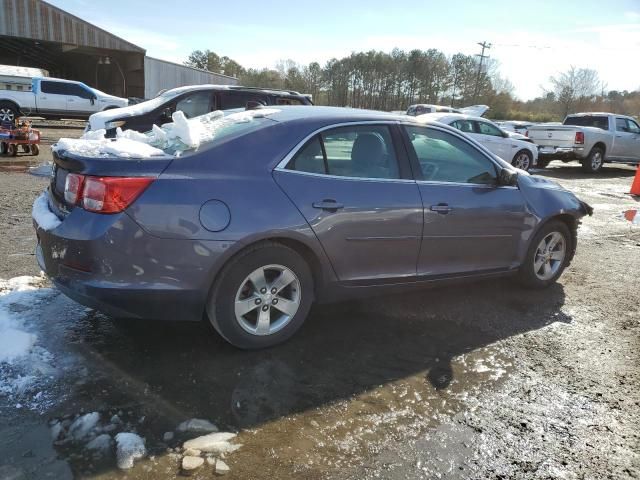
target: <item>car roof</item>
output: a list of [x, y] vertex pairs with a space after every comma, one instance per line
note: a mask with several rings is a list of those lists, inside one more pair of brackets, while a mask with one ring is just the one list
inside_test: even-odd
[[186, 92], [203, 90], [226, 91], [255, 92], [281, 96], [304, 96], [304, 95], [292, 90], [286, 90], [252, 87], [248, 87], [233, 85], [203, 84], [198, 85], [191, 85], [173, 88], [165, 91], [158, 95], [172, 96], [172, 97]]
[[267, 110], [278, 110], [268, 116], [269, 119], [281, 122], [304, 119], [326, 120], [333, 123], [359, 121], [402, 121], [415, 122], [414, 117], [408, 116], [404, 114], [396, 114], [388, 112], [351, 108], [322, 106], [279, 106], [266, 107]]
[[447, 112], [439, 112], [437, 113], [429, 113], [417, 116], [416, 119], [421, 120], [428, 120], [440, 122], [444, 121], [465, 120], [480, 121], [494, 123], [483, 117], [479, 117], [470, 115]]

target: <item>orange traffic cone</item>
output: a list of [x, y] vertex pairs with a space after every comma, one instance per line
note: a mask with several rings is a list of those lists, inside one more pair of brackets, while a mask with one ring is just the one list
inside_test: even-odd
[[639, 165], [636, 172], [633, 183], [632, 184], [630, 192], [631, 195], [640, 196], [640, 165]]

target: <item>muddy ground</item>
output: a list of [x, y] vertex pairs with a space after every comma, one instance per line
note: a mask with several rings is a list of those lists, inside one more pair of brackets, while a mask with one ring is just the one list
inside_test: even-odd
[[[640, 229], [621, 218], [621, 211], [640, 207], [640, 203], [627, 195], [634, 169], [608, 166], [599, 176], [584, 175], [576, 164], [554, 164], [539, 173], [555, 179], [595, 207], [595, 215], [583, 221], [576, 258], [556, 286], [544, 291], [527, 291], [504, 279], [313, 308], [304, 328], [287, 344], [267, 351], [246, 353], [231, 348], [205, 324], [165, 323], [112, 319], [73, 303], [54, 290], [41, 288], [28, 292], [9, 309], [27, 316], [26, 326], [37, 335], [37, 349], [26, 362], [0, 371], [13, 388], [0, 389], [0, 478], [122, 478], [159, 479], [180, 477], [180, 454], [174, 450], [186, 436], [164, 442], [163, 435], [187, 418], [204, 418], [216, 423], [222, 430], [238, 432], [239, 451], [226, 455], [230, 479], [403, 479], [407, 478], [480, 479], [640, 479]], [[0, 278], [39, 274], [33, 254], [34, 241], [29, 206], [48, 181], [22, 172], [0, 172]], [[149, 455], [124, 474], [116, 468], [113, 450], [100, 458], [86, 449], [86, 442], [52, 441], [49, 424], [95, 410], [111, 432], [134, 431], [144, 437]], [[213, 478], [213, 468], [205, 463], [193, 478]], [[121, 421], [109, 428], [114, 413]]]

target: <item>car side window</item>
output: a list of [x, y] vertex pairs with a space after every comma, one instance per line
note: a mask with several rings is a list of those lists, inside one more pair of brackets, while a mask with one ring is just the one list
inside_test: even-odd
[[287, 165], [287, 169], [312, 173], [318, 173], [338, 176], [364, 178], [395, 179], [399, 178], [399, 168], [389, 128], [385, 126], [363, 126], [342, 127], [326, 131], [316, 136], [305, 145]]
[[497, 172], [495, 166], [486, 156], [473, 146], [452, 134], [436, 129], [424, 127], [406, 126], [406, 130], [416, 155], [421, 171], [423, 180], [427, 181], [492, 185], [497, 183]]
[[484, 122], [476, 122], [476, 123], [478, 127], [478, 131], [477, 133], [494, 136], [501, 137], [503, 136], [500, 130], [496, 127], [488, 123]]
[[208, 113], [212, 110], [211, 101], [211, 92], [205, 91], [195, 92], [179, 100], [176, 104], [175, 111], [182, 111], [188, 119]]
[[286, 97], [276, 97], [276, 102], [275, 100], [276, 105], [301, 105], [304, 103], [298, 99]]
[[463, 132], [468, 133], [474, 133], [473, 122], [468, 120], [457, 120], [451, 124], [455, 128]]
[[627, 121], [625, 118], [621, 118], [617, 117], [616, 120], [616, 131], [625, 132], [629, 131], [628, 130]]
[[42, 81], [40, 86], [42, 93], [56, 94], [67, 95], [69, 92], [67, 88], [67, 84], [63, 82], [47, 81]]
[[76, 96], [80, 98], [89, 99], [93, 98], [92, 97], [91, 93], [87, 90], [83, 88], [79, 85], [73, 84], [67, 84], [67, 94], [70, 95]]
[[220, 109], [223, 110], [238, 108], [246, 108], [248, 102], [258, 102], [264, 105], [268, 104], [266, 97], [250, 93], [229, 91], [220, 91]]
[[632, 133], [640, 133], [640, 126], [634, 121], [630, 119], [627, 119], [628, 125], [628, 131]]

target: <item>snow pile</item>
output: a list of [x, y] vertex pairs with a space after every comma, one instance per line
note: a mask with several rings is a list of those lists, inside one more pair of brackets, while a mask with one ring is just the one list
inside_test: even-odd
[[38, 345], [38, 336], [30, 331], [28, 325], [32, 318], [31, 309], [39, 304], [41, 300], [50, 294], [50, 289], [39, 289], [45, 278], [23, 276], [0, 281], [0, 400], [4, 400], [14, 408], [27, 408], [33, 410], [43, 410], [50, 402], [50, 394], [44, 384], [48, 382], [53, 369], [51, 365], [53, 357], [47, 350]]
[[116, 454], [117, 460], [117, 464], [120, 469], [125, 469], [132, 468], [135, 460], [143, 458], [146, 454], [146, 450], [144, 440], [138, 435], [133, 433], [124, 432], [117, 434], [115, 438], [117, 446], [117, 450]]
[[116, 139], [105, 139], [106, 130], [102, 129], [87, 132], [79, 139], [61, 138], [53, 147], [53, 151], [63, 151], [87, 157], [97, 157], [116, 156], [126, 158], [146, 158], [165, 155], [165, 150], [176, 152], [177, 157], [183, 151], [191, 149], [197, 149], [201, 144], [212, 141], [222, 129], [231, 125], [245, 123], [277, 113], [279, 109], [268, 109], [264, 108], [225, 115], [223, 111], [215, 111], [189, 120], [182, 111], [177, 111], [172, 114], [173, 122], [165, 124], [159, 127], [155, 124], [150, 132], [145, 133], [129, 130], [116, 129]]
[[[137, 158], [141, 159], [164, 155], [163, 151], [148, 144], [125, 137], [121, 137], [114, 139], [110, 139], [104, 138], [104, 131], [99, 131], [86, 132], [80, 139], [61, 138], [51, 149], [55, 152], [59, 152], [63, 151], [74, 154], [87, 157], [104, 157], [115, 156], [125, 158]], [[102, 133], [102, 138], [99, 138], [98, 132]]]
[[56, 228], [62, 223], [57, 216], [51, 212], [49, 208], [47, 191], [45, 191], [35, 200], [32, 209], [32, 217], [40, 227], [48, 231]]
[[97, 412], [92, 412], [79, 417], [70, 425], [69, 430], [69, 434], [77, 441], [81, 440], [87, 436], [98, 424], [100, 420], [100, 414]]
[[220, 432], [218, 433], [213, 433], [195, 438], [187, 441], [182, 445], [185, 450], [189, 449], [198, 450], [202, 452], [216, 453], [219, 454], [233, 452], [241, 447], [241, 444], [231, 444], [230, 440], [234, 438], [237, 434], [228, 432]]
[[179, 432], [206, 433], [218, 432], [217, 426], [207, 420], [194, 418], [193, 419], [187, 420], [179, 424], [176, 429]]

